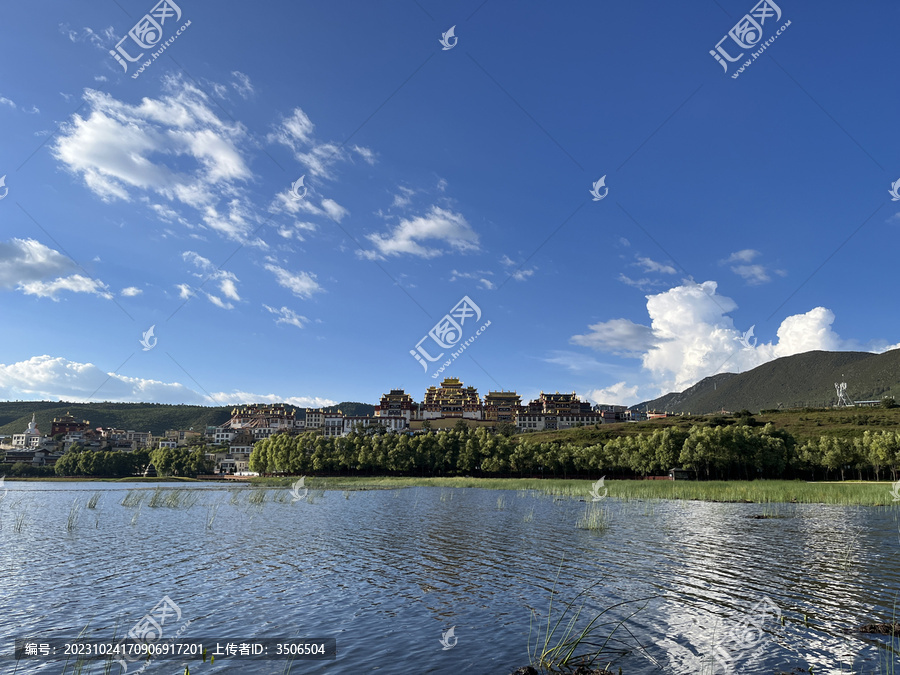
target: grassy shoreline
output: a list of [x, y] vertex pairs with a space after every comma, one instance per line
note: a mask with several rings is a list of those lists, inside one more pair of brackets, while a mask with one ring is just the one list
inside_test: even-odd
[[[827, 504], [853, 506], [900, 506], [900, 500], [894, 501], [891, 482], [807, 482], [796, 480], [714, 481], [614, 480], [607, 480], [604, 485], [609, 497], [624, 500], [686, 500], [740, 503], [784, 503]], [[359, 490], [400, 489], [417, 487], [470, 488], [501, 490], [531, 490], [569, 498], [590, 500], [594, 481], [583, 479], [569, 479], [438, 477], [340, 476], [323, 477], [306, 476], [305, 486], [312, 489], [327, 490]], [[91, 481], [102, 482], [193, 483], [200, 480], [188, 478], [80, 478], [35, 477], [31, 478], [7, 478], [6, 481], [69, 482]], [[222, 481], [222, 486], [246, 485], [263, 488], [290, 487], [299, 477], [259, 477], [238, 481]]]
[[[894, 501], [890, 482], [813, 482], [779, 480], [727, 481], [608, 480], [604, 485], [609, 497], [625, 500], [690, 500], [716, 502], [759, 503], [796, 503], [868, 506], [900, 506], [900, 501]], [[561, 496], [590, 500], [594, 481], [582, 479], [480, 478], [452, 477], [442, 478], [388, 477], [307, 477], [305, 486], [318, 489], [344, 490], [399, 489], [413, 487], [472, 488], [506, 490], [533, 490]], [[252, 478], [253, 485], [272, 487], [287, 487], [296, 481], [298, 477]]]

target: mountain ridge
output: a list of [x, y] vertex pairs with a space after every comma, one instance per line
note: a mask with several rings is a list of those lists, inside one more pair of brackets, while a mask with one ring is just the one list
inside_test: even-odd
[[830, 352], [817, 350], [775, 359], [743, 373], [722, 373], [705, 378], [682, 392], [674, 392], [629, 407], [636, 410], [655, 410], [679, 413], [706, 414], [723, 410], [734, 411], [745, 409], [756, 412], [765, 409], [808, 407], [827, 407], [836, 404], [837, 400], [834, 383], [848, 382], [847, 395], [852, 400], [877, 400], [889, 395], [900, 399], [900, 349], [878, 354], [867, 352]]

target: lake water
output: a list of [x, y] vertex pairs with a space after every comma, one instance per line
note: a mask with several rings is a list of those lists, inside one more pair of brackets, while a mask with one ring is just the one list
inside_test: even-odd
[[[627, 601], [604, 616], [619, 621], [640, 609], [615, 632], [602, 663], [625, 673], [768, 673], [813, 665], [815, 673], [876, 673], [900, 665], [884, 647], [888, 639], [847, 631], [866, 622], [892, 622], [900, 581], [897, 509], [603, 500], [598, 504], [609, 512], [609, 527], [602, 531], [578, 529], [576, 523], [590, 503], [529, 492], [434, 488], [314, 493], [294, 502], [289, 488], [261, 491], [247, 486], [196, 483], [180, 489], [181, 506], [150, 506], [155, 485], [113, 483], [7, 483], [0, 507], [0, 652], [0, 672], [14, 672], [10, 639], [86, 636], [111, 640], [122, 636], [167, 596], [182, 615], [164, 617], [163, 636], [219, 642], [267, 638], [336, 638], [337, 659], [326, 661], [286, 661], [217, 659], [216, 664], [155, 658], [143, 673], [210, 673], [464, 673], [503, 675], [527, 664], [531, 613], [545, 627], [551, 590], [556, 585], [554, 615], [584, 590], [581, 626], [603, 610]], [[62, 673], [65, 661], [21, 660], [17, 673]], [[143, 501], [139, 507], [121, 504], [127, 495]], [[69, 515], [74, 501], [80, 507], [71, 529]], [[774, 509], [781, 518], [751, 519]], [[95, 509], [85, 508], [94, 493], [101, 493]], [[102, 673], [101, 661], [82, 671]], [[615, 627], [599, 627], [604, 637]]]

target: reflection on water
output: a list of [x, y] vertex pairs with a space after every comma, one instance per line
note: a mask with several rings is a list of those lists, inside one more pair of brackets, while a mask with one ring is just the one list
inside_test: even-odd
[[[869, 621], [892, 622], [898, 583], [896, 508], [780, 505], [771, 518], [751, 519], [771, 508], [758, 505], [605, 500], [610, 528], [595, 532], [574, 526], [588, 504], [529, 492], [428, 488], [377, 491], [309, 493], [307, 500], [292, 501], [289, 488], [261, 491], [247, 486], [196, 484], [188, 486], [88, 483], [6, 483], [9, 491], [0, 504], [0, 634], [10, 637], [88, 636], [109, 639], [124, 634], [166, 595], [182, 609], [181, 623], [164, 626], [166, 636], [190, 619], [183, 637], [218, 640], [260, 637], [335, 637], [339, 648], [336, 661], [295, 663], [292, 673], [352, 672], [359, 667], [387, 672], [504, 674], [528, 663], [529, 621], [545, 627], [550, 593], [556, 585], [555, 611], [584, 590], [586, 619], [620, 602], [652, 597], [648, 602], [615, 607], [604, 616], [606, 634], [639, 606], [645, 607], [614, 632], [605, 660], [624, 673], [768, 673], [813, 665], [815, 672], [891, 672], [884, 641], [846, 631]], [[286, 662], [220, 661], [214, 665], [191, 662], [191, 673], [282, 673]], [[170, 660], [152, 662], [146, 673], [181, 673], [185, 664]], [[41, 665], [28, 661], [18, 672], [62, 673], [62, 662]], [[458, 641], [448, 650], [440, 639], [451, 626]]]

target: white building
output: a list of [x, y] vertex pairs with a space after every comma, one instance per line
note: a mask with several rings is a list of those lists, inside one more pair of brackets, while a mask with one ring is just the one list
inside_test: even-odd
[[24, 433], [20, 434], [14, 434], [12, 438], [12, 444], [14, 447], [27, 448], [36, 448], [40, 446], [44, 437], [36, 426], [35, 417], [33, 412], [32, 419]]

